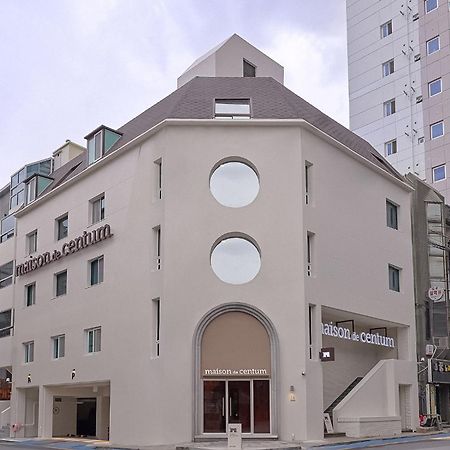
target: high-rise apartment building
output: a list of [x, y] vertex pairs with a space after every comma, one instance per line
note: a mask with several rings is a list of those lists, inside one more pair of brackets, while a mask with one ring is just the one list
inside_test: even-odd
[[449, 3], [443, 0], [347, 0], [348, 59], [350, 106], [350, 128], [373, 145], [401, 173], [411, 172], [431, 184], [444, 195], [448, 202], [450, 198], [450, 182], [447, 176], [450, 162], [449, 131], [450, 106], [449, 99], [450, 70], [449, 37]]

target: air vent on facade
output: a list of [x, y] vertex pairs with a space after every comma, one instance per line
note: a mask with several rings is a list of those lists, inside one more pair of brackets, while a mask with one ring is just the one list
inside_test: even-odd
[[420, 103], [424, 100], [423, 99], [422, 95], [418, 96], [416, 98], [416, 103]]
[[424, 137], [422, 136], [423, 137], [419, 137], [418, 140], [418, 144], [420, 144], [424, 143]]
[[415, 13], [412, 17], [412, 20], [415, 21], [419, 19], [419, 13]]
[[416, 54], [414, 57], [414, 61], [416, 62], [420, 60], [421, 59], [421, 55], [420, 54]]

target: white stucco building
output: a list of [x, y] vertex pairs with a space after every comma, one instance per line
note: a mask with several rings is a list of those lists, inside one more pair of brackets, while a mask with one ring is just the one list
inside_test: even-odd
[[179, 89], [117, 130], [102, 126], [86, 136], [88, 150], [69, 158], [63, 146], [60, 161], [70, 160], [49, 174], [42, 191], [33, 197], [33, 176], [25, 179], [24, 205], [16, 211], [15, 235], [0, 244], [0, 265], [15, 260], [15, 275], [0, 291], [1, 311], [11, 310], [11, 335], [0, 339], [0, 365], [12, 371], [11, 421], [15, 436], [52, 436], [85, 435], [111, 440], [113, 445], [146, 445], [184, 442], [202, 438], [225, 437], [228, 423], [241, 423], [245, 437], [277, 438], [292, 441], [323, 438], [323, 411], [332, 413], [335, 429], [353, 436], [392, 434], [417, 427], [417, 396], [410, 209], [411, 189], [369, 144], [282, 86], [283, 68], [237, 36], [233, 36], [199, 62], [214, 58], [216, 68], [221, 66], [221, 53], [236, 70], [232, 73], [202, 73], [202, 67], [191, 67], [184, 75]]

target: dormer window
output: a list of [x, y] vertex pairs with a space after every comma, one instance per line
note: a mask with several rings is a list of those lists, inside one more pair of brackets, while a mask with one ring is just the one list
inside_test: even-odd
[[112, 147], [120, 138], [122, 134], [103, 125], [98, 128], [85, 137], [87, 140], [88, 156], [88, 160], [89, 164], [91, 164], [99, 159], [106, 154]]
[[243, 62], [243, 77], [256, 77], [256, 66], [249, 62], [244, 59]]
[[25, 181], [26, 189], [25, 188], [26, 196], [25, 203], [28, 204], [34, 201], [47, 187], [53, 180], [52, 178], [45, 176], [35, 174], [27, 180]]
[[250, 99], [215, 99], [215, 118], [230, 119], [250, 119]]

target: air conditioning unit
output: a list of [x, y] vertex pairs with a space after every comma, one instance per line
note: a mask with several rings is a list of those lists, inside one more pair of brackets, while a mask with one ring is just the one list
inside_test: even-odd
[[434, 346], [430, 344], [427, 344], [425, 347], [425, 352], [426, 356], [432, 356], [434, 351]]

